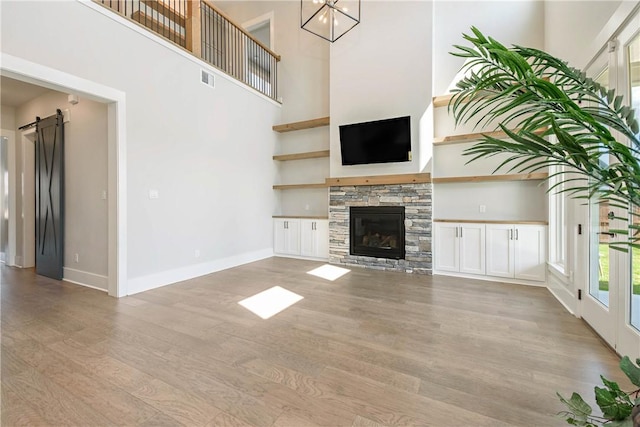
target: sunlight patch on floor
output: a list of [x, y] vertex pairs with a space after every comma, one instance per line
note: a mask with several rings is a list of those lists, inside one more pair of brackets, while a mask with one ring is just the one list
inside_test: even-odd
[[280, 312], [299, 301], [303, 299], [303, 297], [299, 295], [278, 286], [276, 286], [271, 288], [238, 302], [240, 305], [249, 310], [263, 319], [267, 319]]
[[350, 270], [343, 268], [327, 264], [322, 266], [308, 272], [306, 273], [331, 281], [333, 281], [337, 279], [350, 272]]

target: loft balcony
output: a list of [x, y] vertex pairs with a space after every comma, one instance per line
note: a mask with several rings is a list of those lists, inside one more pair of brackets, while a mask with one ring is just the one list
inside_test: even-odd
[[239, 81], [249, 86], [274, 100], [278, 101], [278, 90], [277, 67], [280, 57], [243, 28], [234, 22], [219, 9], [208, 0], [93, 0], [96, 2], [159, 35]]

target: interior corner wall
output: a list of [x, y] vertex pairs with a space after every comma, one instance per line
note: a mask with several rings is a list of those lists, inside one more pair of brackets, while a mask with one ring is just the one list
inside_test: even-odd
[[300, 1], [247, 1], [228, 0], [215, 2], [215, 4], [237, 22], [241, 24], [272, 12], [274, 21], [274, 51], [282, 57], [278, 65], [279, 95], [282, 99], [281, 116], [278, 123], [286, 123], [324, 117], [329, 114], [329, 43], [305, 31], [300, 28]]
[[583, 69], [592, 60], [606, 41], [600, 46], [594, 47], [592, 43], [621, 4], [621, 0], [602, 0], [600, 1], [545, 1], [545, 42], [544, 49], [551, 54], [565, 60], [572, 66]]
[[[431, 102], [432, 45], [432, 3], [428, 1], [363, 1], [361, 5], [361, 22], [331, 46], [330, 59], [330, 114], [331, 118], [330, 133], [330, 177], [416, 173], [420, 171], [420, 129], [422, 118]], [[340, 152], [339, 125], [390, 118], [401, 116], [411, 116], [412, 160], [407, 162], [366, 165], [342, 166]]]
[[[20, 125], [33, 122], [36, 116], [44, 118], [54, 114], [57, 109], [66, 110], [64, 129], [65, 171], [65, 195], [64, 278], [87, 285], [107, 290], [108, 230], [107, 200], [102, 197], [107, 188], [107, 105], [80, 97], [77, 105], [69, 105], [66, 93], [50, 91], [16, 108], [16, 122]], [[18, 253], [23, 253], [22, 218], [17, 218]], [[19, 140], [17, 156], [20, 160], [23, 155], [22, 144]], [[17, 194], [18, 207], [23, 205], [22, 194]], [[74, 254], [78, 254], [77, 262]], [[22, 165], [21, 159], [17, 164]]]
[[455, 85], [456, 76], [464, 62], [462, 58], [455, 57], [450, 54], [455, 44], [465, 44], [462, 37], [463, 33], [469, 34], [473, 25], [486, 35], [491, 37], [506, 45], [516, 44], [536, 48], [544, 48], [544, 5], [549, 1], [527, 0], [508, 0], [504, 1], [434, 1], [433, 59], [434, 69], [433, 90], [435, 95], [444, 95]]
[[[125, 135], [127, 194], [126, 206], [128, 294], [130, 294], [272, 255], [273, 159], [275, 140], [271, 127], [280, 115], [280, 107], [268, 99], [220, 74], [216, 69], [186, 54], [180, 49], [91, 2], [2, 2], [1, 31], [3, 53], [65, 72], [125, 93], [126, 121]], [[202, 68], [215, 74], [215, 89], [199, 82]], [[60, 48], [44, 40], [65, 40]]]
[[16, 131], [15, 118], [15, 107], [11, 107], [3, 105], [0, 108], [0, 128], [12, 131]]

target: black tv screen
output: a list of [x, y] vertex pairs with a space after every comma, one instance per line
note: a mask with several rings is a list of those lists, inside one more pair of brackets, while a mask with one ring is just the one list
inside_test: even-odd
[[411, 144], [411, 135], [410, 116], [382, 120], [344, 125], [339, 126], [342, 162], [343, 165], [352, 165], [376, 163], [402, 162], [410, 160]]

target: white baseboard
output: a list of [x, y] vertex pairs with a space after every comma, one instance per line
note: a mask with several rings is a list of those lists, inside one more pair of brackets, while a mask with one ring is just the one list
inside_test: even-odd
[[109, 277], [65, 267], [63, 269], [63, 280], [69, 282], [83, 286], [103, 291], [108, 291], [108, 278]]
[[432, 273], [434, 275], [441, 275], [445, 276], [465, 278], [494, 282], [503, 283], [514, 284], [537, 287], [547, 287], [546, 282], [533, 281], [517, 279], [513, 278], [507, 278], [483, 275], [478, 275], [455, 272], [443, 271], [437, 270], [433, 270]]
[[549, 269], [548, 279], [548, 285], [547, 287], [549, 291], [570, 313], [578, 317], [578, 304], [576, 296], [572, 291], [571, 286], [566, 275], [557, 273], [553, 269]]
[[246, 253], [195, 265], [131, 279], [128, 282], [127, 296], [164, 286], [212, 273], [245, 264], [263, 259], [268, 258], [273, 256], [273, 250], [270, 248], [262, 250]]

